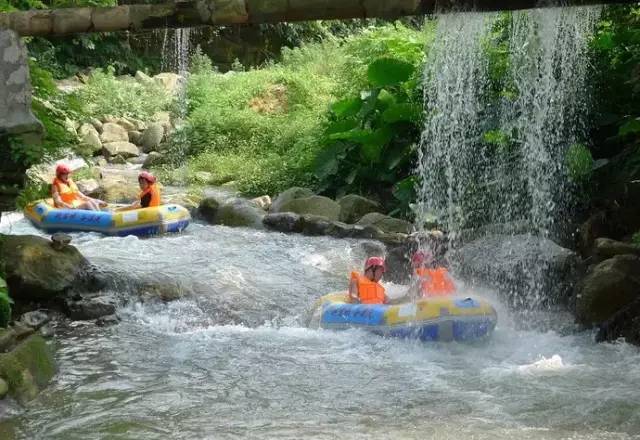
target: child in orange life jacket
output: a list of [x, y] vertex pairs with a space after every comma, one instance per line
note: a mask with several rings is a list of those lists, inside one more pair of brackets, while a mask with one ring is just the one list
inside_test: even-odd
[[70, 176], [71, 172], [70, 167], [64, 164], [59, 164], [56, 168], [56, 176], [52, 183], [52, 197], [56, 208], [80, 209], [93, 210], [99, 210], [101, 205], [107, 205], [103, 201], [91, 198], [83, 194], [78, 188]]
[[139, 200], [136, 201], [129, 207], [134, 208], [140, 208], [155, 207], [161, 204], [160, 192], [156, 184], [156, 178], [150, 173], [146, 171], [142, 171], [138, 177], [138, 181], [141, 191], [139, 196]]
[[352, 303], [371, 304], [385, 304], [389, 302], [383, 286], [379, 282], [383, 275], [385, 270], [385, 263], [383, 258], [379, 257], [371, 257], [366, 260], [363, 276], [356, 272], [352, 272], [349, 287], [349, 298]]
[[417, 251], [412, 258], [412, 265], [416, 279], [416, 283], [412, 289], [418, 298], [423, 297], [444, 296], [453, 294], [455, 290], [455, 286], [445, 267], [436, 267], [433, 256], [429, 252]]

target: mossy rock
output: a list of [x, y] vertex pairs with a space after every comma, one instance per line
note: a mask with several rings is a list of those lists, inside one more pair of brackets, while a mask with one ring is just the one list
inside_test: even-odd
[[6, 381], [9, 387], [9, 395], [22, 404], [26, 403], [36, 397], [39, 392], [46, 387], [54, 375], [56, 370], [53, 355], [43, 338], [38, 335], [32, 335], [17, 345], [11, 352], [0, 354], [0, 377]]
[[382, 214], [374, 212], [364, 215], [356, 224], [365, 226], [370, 225], [378, 228], [387, 233], [397, 233], [410, 234], [413, 230], [413, 225], [409, 222]]
[[284, 191], [277, 196], [273, 201], [269, 210], [270, 213], [274, 213], [285, 212], [282, 208], [283, 205], [293, 200], [302, 198], [306, 198], [314, 195], [313, 191], [307, 188], [297, 187], [293, 187]]
[[340, 214], [340, 205], [331, 199], [323, 196], [310, 196], [310, 197], [295, 199], [283, 204], [280, 208], [280, 212], [291, 212], [302, 215], [320, 216], [332, 221], [338, 221]]
[[355, 194], [350, 194], [339, 199], [338, 202], [341, 208], [340, 217], [340, 221], [351, 224], [356, 222], [362, 218], [366, 214], [379, 211], [381, 208], [380, 204], [377, 202]]
[[90, 264], [74, 246], [68, 246], [60, 250], [54, 250], [50, 241], [41, 237], [27, 235], [19, 236], [1, 236], [0, 252], [4, 260], [3, 266], [11, 298], [17, 302], [23, 300], [40, 300], [47, 299], [64, 292], [73, 285], [81, 281], [86, 274]]

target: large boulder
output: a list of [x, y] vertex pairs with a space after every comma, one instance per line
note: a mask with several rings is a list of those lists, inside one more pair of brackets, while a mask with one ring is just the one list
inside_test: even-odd
[[158, 152], [152, 151], [147, 156], [143, 164], [143, 168], [149, 169], [150, 168], [158, 165], [163, 163], [165, 159], [163, 154]]
[[524, 307], [533, 307], [553, 303], [568, 303], [574, 293], [574, 288], [582, 273], [581, 259], [575, 253], [558, 245], [549, 239], [528, 234], [517, 235], [489, 235], [475, 240], [450, 253], [449, 257], [456, 272], [472, 283], [496, 289], [514, 305]]
[[336, 202], [327, 197], [314, 195], [309, 197], [293, 199], [281, 205], [278, 212], [291, 212], [302, 215], [308, 215], [321, 216], [326, 218], [329, 220], [338, 221], [340, 214], [340, 205]]
[[380, 229], [384, 232], [391, 233], [399, 233], [410, 234], [413, 230], [413, 226], [410, 222], [392, 217], [376, 212], [372, 212], [365, 215], [357, 221], [357, 225], [370, 226], [368, 225], [374, 226]]
[[42, 337], [38, 335], [32, 335], [19, 343], [11, 352], [0, 354], [0, 376], [9, 386], [8, 394], [22, 405], [36, 397], [39, 392], [46, 387], [54, 375], [56, 370], [52, 352]]
[[289, 212], [285, 212], [283, 213], [271, 213], [266, 215], [263, 219], [263, 224], [269, 229], [281, 232], [290, 233], [300, 233], [303, 229], [303, 219], [300, 215]]
[[16, 302], [23, 301], [48, 299], [67, 291], [73, 286], [81, 285], [88, 280], [90, 266], [88, 262], [74, 246], [67, 246], [60, 250], [56, 250], [51, 246], [52, 242], [41, 237], [26, 235], [6, 235], [1, 237], [0, 249], [3, 261], [4, 271], [11, 296]]
[[114, 166], [108, 167], [100, 168], [101, 178], [101, 185], [104, 195], [104, 200], [108, 202], [117, 203], [129, 203], [137, 198], [140, 190], [137, 179], [139, 173], [139, 169], [124, 167], [120, 168]]
[[79, 190], [84, 194], [89, 196], [98, 198], [102, 197], [103, 192], [100, 185], [96, 179], [83, 179], [76, 182]]
[[263, 228], [262, 221], [265, 213], [247, 200], [239, 198], [232, 198], [223, 202], [218, 208], [213, 220], [213, 224], [217, 224], [229, 226], [242, 226], [259, 228]]
[[270, 207], [269, 212], [273, 213], [284, 212], [281, 208], [283, 204], [290, 202], [291, 200], [313, 196], [314, 194], [312, 190], [306, 188], [296, 187], [292, 187], [279, 194], [272, 203]]
[[634, 245], [636, 244], [622, 242], [606, 238], [599, 238], [595, 240], [593, 248], [593, 256], [600, 262], [618, 255], [626, 255], [624, 254], [640, 256], [640, 245]]
[[111, 142], [103, 144], [103, 152], [106, 158], [110, 158], [115, 156], [119, 156], [125, 158], [137, 157], [141, 154], [137, 146], [127, 141], [125, 142]]
[[579, 323], [588, 326], [600, 324], [610, 319], [616, 313], [640, 297], [640, 257], [633, 255], [617, 255], [598, 264], [592, 268], [584, 280], [580, 283], [576, 300], [576, 318]]
[[205, 197], [200, 203], [198, 207], [198, 215], [203, 219], [209, 223], [213, 224], [215, 221], [216, 215], [220, 206], [220, 202], [217, 198], [213, 197]]
[[164, 128], [162, 124], [158, 122], [154, 122], [149, 125], [142, 135], [141, 144], [145, 153], [148, 153], [157, 149], [161, 142], [164, 136], [165, 132]]
[[100, 140], [104, 143], [119, 142], [128, 142], [129, 140], [128, 134], [126, 129], [117, 124], [113, 122], [108, 122], [103, 124], [103, 130], [100, 136]]
[[89, 150], [89, 152], [93, 155], [99, 154], [102, 150], [103, 146], [98, 133], [95, 129], [90, 131], [86, 131], [85, 133], [80, 135], [80, 141], [82, 145], [86, 146]]
[[600, 342], [609, 341], [614, 341], [620, 338], [625, 338], [626, 342], [631, 343], [636, 345], [640, 345], [640, 298], [636, 298], [632, 303], [618, 311], [608, 320], [601, 325], [596, 337], [596, 341]]
[[355, 223], [367, 214], [380, 211], [381, 207], [379, 203], [358, 195], [350, 194], [339, 199], [338, 202], [341, 208], [340, 217], [340, 221], [347, 223]]

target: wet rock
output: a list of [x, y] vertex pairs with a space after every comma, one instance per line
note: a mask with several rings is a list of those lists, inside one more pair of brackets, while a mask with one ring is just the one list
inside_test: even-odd
[[203, 199], [200, 203], [198, 207], [198, 215], [203, 219], [209, 223], [213, 224], [215, 220], [216, 215], [220, 206], [219, 200], [213, 197], [208, 197]]
[[270, 207], [272, 202], [270, 196], [266, 195], [259, 197], [250, 200], [251, 204], [252, 203], [259, 208], [263, 210], [268, 211]]
[[283, 212], [281, 208], [284, 204], [296, 199], [309, 197], [314, 195], [313, 191], [309, 189], [305, 188], [297, 187], [293, 187], [286, 190], [277, 196], [273, 201], [271, 206], [269, 210], [270, 213], [276, 213]]
[[617, 255], [612, 258], [599, 263], [591, 269], [585, 279], [581, 281], [576, 299], [576, 318], [579, 323], [588, 326], [600, 324], [610, 319], [617, 312], [628, 306], [635, 300], [640, 298], [640, 257], [633, 255]]
[[456, 272], [469, 282], [496, 289], [510, 301], [512, 305], [530, 307], [550, 303], [568, 303], [574, 293], [574, 288], [582, 274], [581, 261], [575, 253], [559, 246], [551, 240], [527, 234], [518, 235], [491, 235], [477, 239], [450, 253], [450, 259]]
[[286, 213], [271, 213], [266, 215], [263, 219], [263, 224], [269, 229], [281, 232], [290, 233], [298, 233], [302, 232], [303, 226], [303, 218], [297, 214], [284, 212]]
[[45, 338], [52, 338], [55, 334], [54, 327], [50, 324], [52, 323], [48, 323], [46, 324], [40, 328], [40, 334]]
[[162, 123], [156, 122], [150, 124], [147, 129], [143, 132], [141, 142], [144, 152], [148, 153], [157, 149], [161, 142], [165, 134], [165, 130]]
[[11, 328], [0, 328], [0, 352], [5, 352], [10, 350], [15, 344], [17, 340], [15, 331]]
[[140, 151], [137, 146], [127, 141], [120, 142], [111, 142], [103, 144], [103, 154], [109, 159], [115, 156], [119, 156], [126, 159], [132, 157], [136, 157], [140, 155]]
[[381, 207], [379, 203], [358, 195], [350, 194], [339, 199], [338, 202], [341, 208], [339, 220], [346, 223], [355, 223], [368, 213], [376, 212], [380, 211]]
[[100, 140], [104, 143], [125, 142], [129, 141], [128, 133], [124, 128], [117, 124], [113, 122], [108, 122], [103, 124], [103, 130], [100, 136]]
[[120, 320], [115, 314], [105, 316], [101, 317], [96, 320], [95, 324], [99, 326], [108, 326], [117, 324], [121, 321]]
[[4, 272], [12, 299], [17, 302], [23, 301], [49, 299], [66, 291], [73, 286], [83, 285], [86, 281], [90, 266], [88, 262], [74, 246], [67, 246], [58, 251], [52, 248], [50, 241], [41, 237], [27, 235], [23, 236], [15, 235], [0, 236], [1, 240], [0, 249], [3, 260]]
[[617, 255], [624, 255], [624, 254], [640, 256], [640, 245], [636, 245], [631, 243], [626, 243], [606, 238], [599, 238], [594, 241], [593, 254], [597, 261], [602, 261], [613, 257]]
[[115, 298], [108, 296], [96, 296], [98, 297], [80, 298], [82, 299], [69, 298], [66, 302], [66, 307], [69, 317], [74, 320], [90, 320], [113, 314], [114, 314], [116, 310], [117, 302]]
[[610, 228], [607, 222], [605, 211], [600, 211], [593, 214], [579, 227], [578, 240], [578, 249], [583, 255], [587, 255], [591, 253], [594, 243], [597, 238], [610, 236]]
[[317, 236], [328, 235], [328, 232], [332, 226], [332, 222], [325, 217], [319, 216], [305, 215], [303, 217], [302, 234], [312, 236]]
[[217, 210], [214, 219], [213, 224], [217, 224], [229, 226], [242, 226], [259, 228], [263, 228], [262, 221], [265, 215], [263, 211], [256, 207], [247, 200], [239, 198], [231, 198], [220, 205]]
[[366, 226], [367, 225], [375, 226], [384, 232], [389, 233], [399, 233], [410, 234], [413, 230], [413, 225], [409, 222], [382, 214], [375, 212], [364, 215], [359, 221], [358, 219], [357, 224]]
[[324, 196], [313, 196], [291, 200], [281, 205], [278, 212], [291, 212], [302, 215], [321, 216], [333, 221], [337, 221], [340, 214], [340, 205], [336, 202]]
[[51, 237], [51, 245], [54, 250], [58, 251], [62, 250], [70, 244], [72, 239], [70, 235], [63, 233], [57, 232], [59, 233], [54, 233]]
[[81, 144], [87, 147], [92, 155], [97, 155], [102, 151], [103, 145], [96, 130], [92, 132], [88, 132], [80, 136], [80, 140]]
[[21, 404], [25, 404], [37, 396], [39, 392], [47, 386], [55, 373], [55, 365], [52, 353], [43, 338], [38, 335], [32, 335], [18, 344], [11, 352], [0, 354], [0, 376], [9, 386], [8, 394]]
[[20, 317], [19, 321], [23, 324], [36, 330], [42, 327], [50, 321], [50, 317], [45, 313], [41, 311], [38, 310], [25, 313]]
[[617, 312], [608, 320], [601, 325], [596, 337], [596, 342], [614, 341], [620, 338], [624, 338], [628, 343], [640, 345], [640, 298], [637, 298], [630, 304]]

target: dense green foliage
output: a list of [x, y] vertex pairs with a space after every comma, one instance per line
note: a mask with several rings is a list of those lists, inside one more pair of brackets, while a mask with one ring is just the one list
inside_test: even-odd
[[7, 286], [5, 281], [0, 277], [0, 328], [6, 328], [11, 320], [11, 307], [12, 301], [9, 296]]
[[[327, 38], [321, 42], [306, 44], [299, 48], [284, 49], [280, 60], [261, 69], [235, 73], [221, 74], [209, 68], [206, 60], [198, 53], [195, 72], [190, 78], [188, 89], [189, 110], [188, 145], [176, 142], [171, 153], [180, 160], [185, 154], [192, 157], [187, 175], [202, 170], [212, 173], [214, 184], [235, 180], [242, 191], [250, 194], [275, 193], [293, 185], [318, 187], [317, 157], [328, 145], [322, 140], [331, 116], [328, 111], [332, 103], [347, 95], [359, 95], [361, 91], [371, 89], [368, 71], [371, 60], [383, 56], [392, 57], [411, 67], [411, 73], [420, 71], [415, 67], [422, 63], [424, 32], [399, 24], [372, 28], [346, 38]], [[398, 103], [409, 103], [409, 91], [419, 93], [407, 80], [402, 85], [394, 84], [388, 88], [394, 93], [406, 89], [398, 99]], [[380, 116], [380, 108], [364, 116], [362, 127]], [[371, 92], [375, 102], [382, 89], [382, 85], [374, 84]], [[380, 103], [386, 94], [389, 99], [394, 99], [388, 91], [380, 95]], [[413, 78], [413, 86], [418, 82]]]

